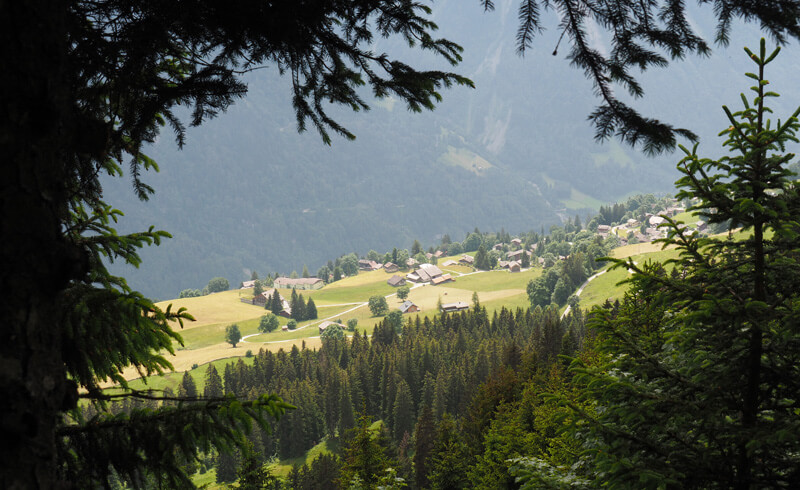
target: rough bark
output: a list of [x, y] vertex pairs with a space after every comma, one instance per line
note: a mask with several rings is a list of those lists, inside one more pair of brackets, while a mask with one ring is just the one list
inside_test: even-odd
[[3, 442], [0, 451], [0, 488], [63, 488], [69, 484], [57, 480], [55, 430], [65, 401], [76, 393], [66, 378], [60, 351], [60, 334], [55, 303], [70, 278], [79, 274], [80, 252], [63, 240], [60, 228], [66, 208], [66, 164], [63, 152], [71, 132], [69, 87], [66, 78], [66, 4], [57, 0], [0, 1], [0, 44], [7, 69], [3, 71], [3, 88], [0, 92], [0, 152], [3, 162], [3, 177], [0, 181], [0, 212], [3, 218], [0, 227], [0, 290], [3, 296], [0, 305], [0, 397], [0, 438]]

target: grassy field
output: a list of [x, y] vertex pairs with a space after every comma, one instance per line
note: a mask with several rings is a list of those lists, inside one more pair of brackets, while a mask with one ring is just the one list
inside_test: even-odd
[[[149, 380], [148, 386], [155, 388], [176, 387], [184, 371], [190, 370], [199, 386], [208, 363], [213, 362], [221, 365], [235, 358], [242, 357], [249, 351], [256, 353], [262, 348], [275, 351], [305, 344], [312, 348], [321, 346], [317, 325], [325, 319], [338, 320], [344, 323], [352, 319], [358, 320], [357, 332], [370, 334], [383, 317], [373, 317], [366, 304], [370, 296], [379, 295], [386, 296], [391, 310], [398, 308], [402, 302], [396, 296], [396, 290], [385, 282], [392, 275], [378, 269], [342, 279], [321, 289], [299, 291], [306, 299], [313, 298], [318, 310], [318, 320], [299, 322], [297, 330], [266, 333], [257, 332], [260, 318], [268, 312], [264, 308], [240, 301], [252, 298], [253, 290], [233, 290], [195, 298], [179, 299], [157, 303], [162, 309], [171, 304], [175, 307], [185, 307], [197, 320], [193, 322], [186, 322], [184, 328], [178, 330], [184, 341], [183, 345], [175, 345], [175, 356], [167, 356], [176, 372]], [[422, 316], [433, 316], [438, 314], [437, 304], [461, 301], [471, 304], [473, 293], [477, 292], [480, 303], [490, 309], [525, 307], [528, 303], [526, 292], [527, 283], [541, 274], [541, 269], [535, 268], [516, 274], [501, 271], [475, 272], [469, 267], [459, 265], [444, 267], [456, 281], [437, 286], [428, 285], [413, 287], [408, 298], [420, 307]], [[235, 348], [224, 342], [225, 327], [233, 323], [237, 324], [244, 338]], [[139, 374], [133, 369], [124, 374], [128, 380], [139, 378]], [[450, 259], [458, 260], [461, 256], [440, 258], [440, 264]], [[279, 290], [284, 297], [291, 296], [291, 290]], [[281, 325], [285, 325], [287, 320], [281, 317]], [[199, 365], [199, 370], [192, 370], [193, 365]], [[136, 387], [143, 387], [138, 380]]]
[[[619, 283], [630, 277], [630, 272], [623, 268], [617, 268], [606, 272], [592, 280], [584, 289], [580, 296], [580, 308], [589, 309], [594, 306], [603, 304], [608, 299], [612, 301], [622, 298], [628, 286]], [[640, 267], [647, 261], [651, 261], [663, 263], [670, 259], [677, 257], [678, 251], [673, 247], [662, 250], [660, 244], [645, 243], [625, 246], [614, 250], [612, 254], [615, 258], [626, 258], [631, 257]]]

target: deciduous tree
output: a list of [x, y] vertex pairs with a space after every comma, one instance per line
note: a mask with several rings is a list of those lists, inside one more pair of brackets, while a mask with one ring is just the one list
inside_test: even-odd
[[382, 316], [386, 315], [389, 311], [388, 303], [385, 297], [381, 295], [375, 295], [370, 297], [368, 302], [368, 306], [373, 316]]
[[225, 341], [230, 344], [231, 344], [234, 349], [238, 343], [242, 337], [241, 333], [237, 324], [233, 324], [226, 327], [225, 334]]

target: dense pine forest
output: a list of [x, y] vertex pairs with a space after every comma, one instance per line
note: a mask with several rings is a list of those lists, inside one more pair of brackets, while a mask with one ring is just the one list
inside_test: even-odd
[[[249, 365], [242, 361], [228, 363], [221, 374], [213, 365], [208, 368], [203, 393], [198, 393], [193, 380], [187, 375], [178, 390], [180, 395], [214, 397], [226, 394], [247, 398], [273, 392], [297, 407], [281, 418], [271, 433], [256, 429], [249, 437], [254, 452], [262, 463], [273, 457], [284, 459], [299, 457], [326, 437], [341, 449], [338, 454], [326, 455], [292, 471], [284, 482], [287, 488], [349, 488], [356, 477], [370, 488], [391, 469], [411, 488], [464, 488], [475, 486], [494, 488], [504, 482], [513, 487], [510, 457], [551, 455], [555, 463], [562, 463], [577, 454], [576, 444], [558, 436], [557, 406], [538, 397], [545, 392], [571, 390], [562, 356], [582, 355], [586, 340], [586, 317], [578, 311], [561, 320], [556, 307], [497, 312], [490, 316], [478, 303], [472, 311], [395, 324], [388, 318], [375, 329], [372, 337], [326, 338], [320, 351], [294, 348], [289, 352], [261, 350]], [[239, 478], [247, 460], [240, 452], [237, 456], [206, 454], [200, 464], [204, 468], [216, 468], [218, 482], [231, 482]], [[368, 421], [380, 421], [366, 446], [359, 445], [359, 432], [371, 432]], [[113, 410], [131, 410], [140, 404], [118, 404]]]

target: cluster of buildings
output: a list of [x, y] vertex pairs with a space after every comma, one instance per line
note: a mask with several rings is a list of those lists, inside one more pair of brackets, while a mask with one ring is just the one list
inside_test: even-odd
[[[604, 238], [608, 237], [612, 233], [618, 235], [622, 245], [628, 244], [628, 236], [631, 232], [639, 243], [646, 242], [650, 242], [667, 236], [667, 229], [660, 226], [667, 222], [666, 217], [673, 217], [686, 211], [685, 208], [678, 206], [671, 206], [655, 214], [651, 213], [645, 213], [645, 219], [643, 223], [635, 219], [629, 219], [624, 223], [616, 226], [604, 225], [598, 225], [597, 229], [597, 233]], [[697, 232], [702, 232], [706, 230], [707, 226], [706, 222], [698, 220], [691, 229], [687, 224], [678, 225], [682, 232], [693, 230]]]

